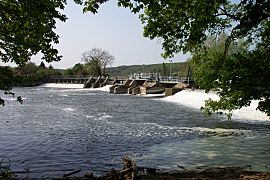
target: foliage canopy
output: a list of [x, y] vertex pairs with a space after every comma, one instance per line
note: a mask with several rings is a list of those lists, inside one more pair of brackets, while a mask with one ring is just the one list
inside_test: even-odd
[[263, 48], [260, 45], [250, 52], [248, 49], [248, 44], [242, 40], [227, 47], [226, 60], [224, 57], [225, 42], [227, 38], [224, 34], [217, 37], [210, 36], [205, 42], [202, 48], [197, 50], [193, 55], [192, 62], [195, 66], [194, 78], [201, 88], [205, 89], [207, 91], [214, 90], [220, 95], [220, 101], [207, 100], [205, 111], [208, 112], [218, 111], [220, 109], [225, 109], [231, 111], [235, 109], [250, 105], [251, 100], [259, 100], [258, 109], [266, 113], [270, 116], [269, 98], [270, 96], [270, 86], [266, 83], [270, 81], [270, 68], [269, 51], [264, 52]]
[[19, 65], [23, 64], [30, 60], [31, 56], [41, 52], [43, 55], [42, 59], [48, 62], [60, 60], [61, 56], [58, 55], [58, 51], [54, 48], [53, 49], [53, 44], [57, 44], [59, 37], [53, 30], [56, 26], [56, 20], [65, 21], [66, 19], [65, 15], [61, 14], [58, 10], [64, 9], [65, 0], [44, 0], [40, 1], [34, 0], [1, 0], [0, 3], [0, 58], [2, 62], [14, 62]]
[[[59, 36], [53, 31], [56, 27], [56, 20], [65, 21], [67, 17], [59, 12], [63, 10], [66, 0], [1, 0], [0, 3], [0, 61], [5, 63], [9, 62], [13, 62], [18, 65], [21, 66], [25, 65], [30, 59], [32, 55], [39, 53], [43, 54], [42, 59], [48, 62], [59, 61], [61, 57], [53, 46], [59, 42]], [[12, 72], [9, 68], [1, 67], [0, 72], [0, 90], [4, 90], [4, 94], [12, 94], [14, 97], [14, 93], [10, 92], [13, 83]], [[4, 100], [0, 98], [0, 105], [4, 105]], [[16, 97], [18, 101], [22, 102], [20, 97]]]

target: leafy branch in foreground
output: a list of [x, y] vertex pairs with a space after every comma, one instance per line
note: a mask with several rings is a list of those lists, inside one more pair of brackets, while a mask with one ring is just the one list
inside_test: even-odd
[[[0, 90], [3, 90], [4, 94], [5, 95], [15, 97], [15, 93], [11, 92], [12, 88], [13, 76], [13, 72], [10, 68], [6, 67], [0, 67]], [[16, 97], [17, 101], [21, 103], [22, 105], [23, 101], [23, 100], [21, 96], [17, 96], [19, 97]], [[5, 104], [5, 100], [0, 97], [0, 107], [1, 105], [4, 106]]]
[[[204, 46], [196, 51], [193, 55], [192, 61], [195, 65], [194, 78], [201, 88], [205, 89], [207, 92], [211, 90], [215, 91], [219, 95], [220, 99], [216, 101], [212, 100], [207, 100], [203, 109], [206, 113], [217, 112], [220, 110], [227, 110], [230, 112], [233, 110], [248, 106], [249, 106], [252, 100], [257, 100], [259, 101], [257, 109], [265, 113], [270, 117], [270, 87], [268, 83], [270, 80], [270, 62], [269, 58], [270, 52], [264, 41], [258, 43], [254, 50], [250, 50], [247, 41], [239, 41], [229, 46], [225, 58], [224, 55], [224, 50], [225, 46], [223, 42], [227, 39], [225, 35], [221, 35], [216, 38], [211, 36], [205, 41]], [[265, 26], [263, 32], [268, 31], [269, 26]], [[263, 36], [263, 38], [269, 38], [269, 36]]]
[[[58, 50], [53, 47], [53, 45], [59, 43], [59, 36], [53, 31], [56, 27], [56, 21], [59, 20], [63, 22], [68, 18], [59, 12], [63, 10], [67, 0], [25, 0], [21, 1], [13, 0], [1, 0], [0, 3], [0, 61], [5, 63], [12, 62], [20, 66], [24, 65], [30, 60], [32, 56], [38, 53], [44, 54], [43, 55], [42, 59], [48, 62], [59, 61], [62, 56], [58, 55]], [[11, 72], [6, 69], [1, 67], [0, 72], [0, 90], [3, 90], [5, 94], [15, 96], [10, 92], [12, 85], [12, 77]], [[0, 105], [4, 105], [5, 103], [4, 99], [0, 98]], [[17, 100], [22, 104], [22, 98], [17, 96]]]
[[48, 62], [55, 61], [59, 61], [61, 57], [58, 53], [57, 49], [53, 48], [53, 44], [57, 44], [59, 42], [59, 38], [57, 34], [52, 30], [56, 28], [56, 20], [64, 21], [66, 20], [66, 16], [60, 13], [59, 10], [64, 9], [65, 0], [44, 0], [40, 1], [28, 0], [21, 1], [9, 0], [1, 0], [0, 5], [0, 60], [5, 63], [9, 62], [13, 62], [19, 65], [23, 64], [30, 60], [31, 56], [41, 52], [43, 55], [42, 59], [46, 60]]

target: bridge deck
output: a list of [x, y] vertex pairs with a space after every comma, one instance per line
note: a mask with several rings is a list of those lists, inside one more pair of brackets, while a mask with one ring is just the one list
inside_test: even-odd
[[[143, 73], [142, 76], [131, 76], [128, 78], [122, 78], [124, 77], [118, 78], [116, 77], [114, 78], [122, 81], [131, 80], [149, 80], [156, 81], [162, 83], [174, 83], [189, 82], [190, 80], [191, 79], [187, 77], [165, 76], [145, 76]], [[92, 77], [93, 79], [97, 79], [99, 77], [85, 76], [56, 76], [48, 78], [52, 81], [80, 81], [84, 82], [88, 80]], [[105, 80], [105, 77], [104, 78]]]

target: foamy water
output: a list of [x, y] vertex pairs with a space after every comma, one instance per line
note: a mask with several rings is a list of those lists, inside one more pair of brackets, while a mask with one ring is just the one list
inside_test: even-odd
[[[184, 90], [180, 92], [179, 92], [172, 96], [167, 97], [163, 99], [165, 101], [172, 102], [184, 105], [192, 108], [199, 109], [205, 105], [205, 101], [209, 99], [216, 100], [220, 99], [219, 98], [217, 94], [213, 92], [206, 93], [202, 90], [194, 90], [196, 91], [188, 90]], [[258, 106], [258, 101], [252, 101], [251, 105], [247, 107], [242, 108], [238, 110], [234, 110], [233, 113], [233, 119], [241, 119], [255, 121], [269, 121], [269, 117], [265, 116], [267, 115], [265, 114], [260, 111], [256, 110], [257, 104]]]
[[[206, 93], [202, 90], [194, 90], [196, 91], [188, 90], [184, 90], [182, 91], [175, 94], [175, 95], [164, 98], [163, 99], [164, 101], [177, 103], [186, 106], [197, 109], [199, 109], [205, 105], [205, 100], [211, 99], [214, 100], [218, 100], [219, 98], [217, 94], [213, 92]], [[233, 113], [233, 119], [239, 119], [253, 121], [269, 121], [269, 116], [268, 118], [265, 114], [260, 111], [256, 110], [257, 105], [259, 101], [252, 101], [250, 106], [242, 108], [239, 110], [234, 110]], [[83, 88], [83, 84], [68, 84], [52, 83], [48, 83], [41, 86], [43, 87], [63, 89], [65, 89], [62, 91], [102, 91], [109, 92], [109, 87], [110, 89], [111, 85], [107, 85], [103, 87], [99, 88]], [[165, 95], [163, 94], [159, 94], [157, 95], [144, 95], [140, 97], [162, 97]]]
[[67, 112], [72, 112], [76, 110], [73, 108], [63, 108], [63, 110]]
[[103, 87], [99, 88], [83, 88], [84, 84], [76, 84], [60, 83], [49, 83], [42, 85], [42, 87], [53, 88], [72, 89], [70, 90], [75, 89], [77, 92], [78, 88], [79, 90], [90, 91], [96, 90], [101, 91], [109, 91], [109, 89], [111, 86], [112, 85], [107, 85]]
[[48, 83], [41, 86], [44, 86], [42, 87], [57, 88], [69, 88], [74, 89], [74, 88], [78, 89], [82, 89], [84, 85], [85, 84], [75, 84], [61, 83]]

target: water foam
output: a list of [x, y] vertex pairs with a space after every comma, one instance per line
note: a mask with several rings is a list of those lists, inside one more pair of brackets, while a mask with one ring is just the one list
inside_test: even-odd
[[106, 121], [106, 123], [107, 123], [112, 127], [116, 126], [120, 128], [122, 132], [120, 132], [117, 130], [114, 132], [109, 132], [117, 134], [123, 132], [127, 135], [135, 137], [164, 137], [162, 138], [169, 137], [185, 137], [192, 136], [196, 135], [209, 137], [216, 136], [222, 137], [233, 136], [249, 136], [253, 135], [251, 130], [237, 129], [212, 128], [200, 127], [186, 127], [170, 126], [162, 125], [155, 123], [133, 123], [127, 124], [122, 122], [118, 122]]
[[83, 88], [84, 84], [76, 84], [54, 83], [48, 83], [41, 86], [42, 87], [52, 88], [67, 89], [78, 91], [76, 90], [85, 91], [104, 91], [109, 92], [109, 87], [110, 89], [111, 85], [107, 85], [103, 87], [99, 88]]
[[82, 89], [84, 84], [75, 84], [61, 83], [49, 83], [42, 85], [42, 87], [57, 88], [65, 88], [78, 89]]
[[91, 115], [87, 115], [85, 116], [86, 118], [98, 121], [106, 121], [107, 123], [107, 120], [112, 118], [114, 117], [105, 113], [100, 113], [98, 114], [96, 115], [98, 116]]
[[[172, 102], [184, 105], [192, 108], [199, 109], [203, 106], [205, 105], [205, 100], [211, 99], [214, 100], [218, 100], [219, 98], [217, 94], [213, 92], [207, 93], [206, 93], [202, 90], [194, 90], [196, 91], [188, 90], [184, 90], [180, 92], [179, 92], [172, 96], [167, 97], [163, 99], [165, 101]], [[249, 107], [245, 107], [238, 110], [233, 111], [233, 117], [234, 119], [238, 119], [254, 121], [269, 121], [269, 117], [268, 117], [263, 113], [257, 110], [256, 109], [258, 102], [259, 101], [252, 101], [251, 105]]]
[[74, 112], [76, 110], [73, 108], [64, 108], [63, 110], [67, 112]]

